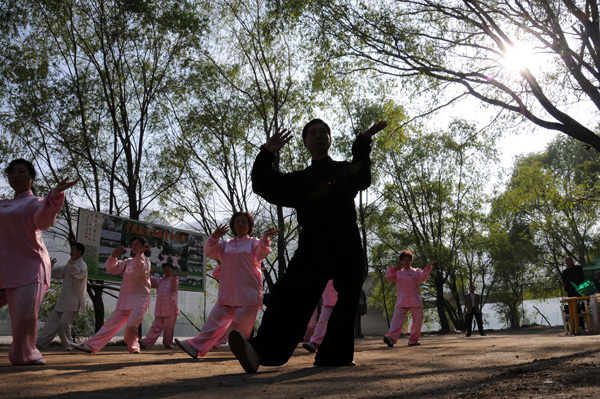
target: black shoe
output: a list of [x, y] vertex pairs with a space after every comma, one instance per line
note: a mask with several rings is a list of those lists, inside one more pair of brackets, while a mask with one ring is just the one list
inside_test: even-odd
[[174, 340], [176, 345], [183, 351], [189, 355], [191, 357], [195, 359], [198, 357], [198, 351], [187, 342], [184, 340], [180, 340], [176, 338]]
[[232, 330], [229, 334], [228, 338], [230, 349], [237, 359], [244, 370], [248, 373], [255, 373], [258, 369], [260, 365], [260, 356], [252, 346], [240, 332], [236, 330]]
[[482, 336], [486, 336], [486, 334], [484, 333], [479, 334]]
[[311, 353], [316, 353], [317, 347], [316, 349], [316, 345], [312, 342], [304, 342], [302, 347]]
[[384, 336], [383, 341], [383, 342], [387, 344], [388, 347], [393, 347], [394, 345], [393, 341], [388, 336]]
[[330, 363], [314, 363], [314, 366], [319, 367], [352, 367], [356, 366], [356, 363], [353, 361], [349, 361], [351, 362], [341, 363], [336, 363], [338, 362]]
[[467, 333], [466, 336], [466, 337], [470, 337], [471, 335], [471, 333]]
[[139, 342], [138, 340], [140, 348], [145, 350], [146, 348], [147, 350], [147, 347], [145, 343], [144, 344], [143, 340], [139, 340]]
[[419, 346], [421, 345], [420, 342], [415, 343], [411, 344], [409, 342], [408, 346]]

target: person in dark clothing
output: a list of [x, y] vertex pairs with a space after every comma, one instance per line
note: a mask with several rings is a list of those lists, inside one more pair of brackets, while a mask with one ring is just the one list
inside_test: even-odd
[[356, 216], [354, 199], [360, 190], [367, 189], [371, 183], [370, 160], [369, 155], [372, 136], [386, 127], [388, 122], [380, 121], [358, 135], [352, 147], [352, 161], [333, 161], [328, 154], [331, 143], [331, 132], [329, 126], [320, 119], [314, 119], [305, 125], [302, 133], [303, 143], [312, 156], [312, 164], [303, 170], [284, 174], [274, 170], [272, 165], [276, 154], [292, 137], [291, 132], [284, 129], [272, 136], [261, 148], [252, 168], [252, 182], [254, 192], [273, 204], [296, 209], [298, 223], [301, 229], [298, 247], [283, 277], [278, 284], [255, 337], [247, 341], [235, 330], [230, 333], [229, 340], [230, 348], [246, 372], [256, 372], [260, 366], [278, 366], [286, 363], [303, 337], [306, 327], [329, 279], [338, 293], [338, 300], [330, 317], [326, 334], [315, 357], [315, 366], [342, 366], [353, 365], [354, 343], [354, 321], [364, 276], [364, 259]]
[[570, 283], [574, 283], [577, 286], [584, 282], [584, 278], [583, 269], [580, 265], [575, 265], [573, 258], [568, 255], [565, 259], [566, 268], [562, 272], [561, 276], [565, 286], [564, 287], [568, 297], [575, 297], [580, 296], [575, 289], [575, 287]]
[[486, 336], [483, 327], [483, 323], [481, 309], [481, 296], [475, 293], [475, 287], [472, 283], [469, 287], [469, 293], [465, 297], [465, 311], [466, 317], [467, 331], [466, 336], [470, 338], [472, 331], [472, 322], [474, 316], [481, 336]]
[[[562, 271], [561, 275], [564, 285], [565, 290], [567, 294], [567, 297], [576, 297], [581, 296], [576, 290], [572, 283], [578, 286], [583, 283], [584, 279], [583, 268], [579, 265], [575, 265], [573, 258], [571, 256], [567, 256], [565, 259], [566, 268]], [[578, 301], [577, 306], [579, 312], [584, 312], [584, 306], [583, 302]], [[580, 328], [584, 328], [584, 321], [581, 316], [579, 319], [579, 324]], [[569, 313], [568, 305], [565, 305], [565, 313]]]
[[595, 286], [596, 286], [597, 292], [599, 292], [600, 294], [600, 270], [595, 272], [595, 278], [592, 280]]

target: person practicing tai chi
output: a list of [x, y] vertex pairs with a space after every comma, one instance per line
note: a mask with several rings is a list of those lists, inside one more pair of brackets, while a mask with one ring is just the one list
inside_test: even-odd
[[163, 266], [164, 278], [159, 278], [151, 277], [151, 287], [157, 289], [156, 301], [154, 315], [155, 319], [145, 338], [139, 341], [141, 349], [152, 348], [162, 332], [163, 334], [163, 347], [170, 350], [174, 345], [173, 339], [174, 335], [174, 329], [177, 317], [180, 313], [177, 302], [179, 283], [178, 278], [173, 273], [173, 266], [168, 263]]
[[[248, 338], [252, 333], [258, 310], [262, 308], [263, 298], [263, 280], [261, 266], [262, 260], [271, 252], [270, 241], [270, 236], [279, 231], [273, 228], [266, 231], [260, 240], [252, 237], [254, 225], [253, 217], [247, 212], [237, 212], [231, 217], [229, 227], [225, 225], [219, 225], [205, 243], [205, 256], [221, 261], [220, 269], [213, 274], [219, 281], [218, 295], [217, 302], [211, 311], [199, 334], [194, 339], [184, 340], [175, 339], [175, 343], [185, 352], [193, 358], [203, 357], [212, 349], [217, 347], [226, 340], [228, 332], [235, 328], [243, 337]], [[231, 229], [234, 235], [235, 239], [221, 239]]]
[[356, 220], [355, 198], [360, 190], [366, 190], [371, 184], [370, 157], [371, 137], [388, 125], [385, 121], [378, 122], [357, 136], [352, 148], [352, 161], [335, 161], [330, 158], [331, 130], [325, 122], [314, 118], [303, 127], [302, 140], [312, 158], [312, 164], [303, 170], [287, 173], [276, 171], [273, 166], [276, 155], [292, 138], [292, 133], [286, 129], [278, 130], [262, 147], [254, 162], [251, 178], [254, 192], [272, 204], [296, 209], [300, 233], [297, 249], [284, 275], [278, 283], [267, 308], [256, 336], [248, 341], [239, 331], [233, 330], [229, 336], [230, 348], [246, 372], [256, 372], [260, 366], [278, 366], [286, 363], [303, 337], [310, 319], [329, 280], [333, 280], [334, 287], [338, 294], [338, 300], [330, 317], [325, 336], [315, 357], [315, 366], [354, 366], [354, 322], [365, 271], [365, 265], [360, 236]]
[[5, 168], [5, 175], [14, 193], [13, 199], [0, 199], [0, 308], [8, 305], [11, 325], [12, 341], [8, 351], [8, 358], [12, 365], [42, 365], [47, 364], [36, 347], [38, 314], [43, 295], [50, 285], [51, 261], [42, 237], [42, 232], [53, 226], [64, 201], [65, 196], [63, 191], [75, 185], [79, 180], [71, 181], [67, 178], [61, 181], [43, 198], [35, 196], [32, 187], [36, 174], [33, 164], [25, 159], [15, 159]]
[[88, 353], [97, 353], [125, 326], [124, 340], [128, 347], [130, 353], [136, 354], [140, 353], [140, 347], [138, 339], [138, 327], [143, 320], [145, 313], [149, 310], [151, 286], [150, 274], [151, 270], [151, 264], [149, 258], [145, 257], [144, 252], [150, 249], [146, 239], [140, 235], [131, 239], [130, 244], [131, 252], [134, 257], [123, 260], [117, 260], [125, 251], [121, 245], [115, 248], [106, 263], [106, 268], [109, 273], [116, 275], [123, 275], [121, 286], [116, 308], [110, 315], [97, 333], [81, 344], [71, 344], [75, 348]]
[[53, 310], [48, 317], [36, 341], [36, 346], [41, 349], [45, 349], [51, 342], [58, 335], [65, 350], [72, 350], [71, 328], [71, 324], [79, 312], [85, 312], [86, 308], [85, 294], [86, 290], [88, 269], [86, 264], [81, 257], [85, 251], [85, 246], [80, 243], [76, 243], [71, 246], [70, 256], [72, 256], [65, 266], [54, 266], [56, 262], [55, 257], [51, 261], [52, 265], [51, 278], [63, 279], [63, 286], [59, 297]]
[[320, 314], [313, 333], [307, 342], [303, 343], [303, 348], [312, 353], [316, 352], [322, 342], [326, 332], [328, 322], [334, 307], [337, 301], [337, 293], [333, 286], [333, 280], [329, 280], [322, 296], [322, 305]]
[[481, 299], [480, 295], [475, 293], [475, 287], [472, 283], [469, 287], [469, 293], [465, 297], [465, 307], [467, 330], [466, 337], [470, 337], [472, 332], [472, 326], [473, 316], [475, 316], [480, 335], [485, 336], [486, 335], [483, 328], [483, 323], [481, 309]]
[[412, 321], [408, 343], [409, 346], [415, 346], [420, 345], [421, 330], [424, 318], [423, 306], [420, 289], [420, 284], [428, 279], [431, 272], [432, 267], [437, 261], [435, 260], [428, 263], [423, 270], [412, 268], [413, 255], [411, 251], [405, 250], [400, 253], [400, 264], [390, 267], [386, 272], [386, 277], [387, 281], [396, 282], [397, 298], [389, 332], [384, 336], [383, 340], [389, 347], [393, 347], [400, 336], [407, 313], [410, 311], [412, 317]]

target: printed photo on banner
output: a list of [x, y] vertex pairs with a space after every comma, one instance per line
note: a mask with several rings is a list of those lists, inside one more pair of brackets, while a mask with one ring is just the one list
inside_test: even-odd
[[145, 253], [151, 263], [152, 276], [158, 277], [163, 274], [164, 265], [168, 264], [172, 265], [174, 274], [178, 277], [180, 284], [179, 290], [205, 291], [205, 274], [206, 266], [203, 247], [206, 237], [200, 234], [111, 215], [104, 214], [80, 208], [77, 233], [77, 240], [87, 246], [84, 258], [88, 266], [88, 278], [120, 281], [120, 276], [115, 276], [107, 272], [105, 263], [112, 252], [118, 245], [122, 245], [126, 251], [120, 258], [125, 259], [131, 256], [129, 245], [131, 239], [136, 236], [145, 236], [151, 248]]

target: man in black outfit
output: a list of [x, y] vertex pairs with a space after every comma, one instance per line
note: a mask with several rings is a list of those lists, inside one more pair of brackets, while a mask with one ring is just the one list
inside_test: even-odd
[[302, 130], [303, 143], [312, 156], [312, 164], [303, 170], [285, 174], [274, 170], [272, 165], [276, 154], [291, 138], [293, 134], [285, 129], [276, 133], [263, 145], [253, 165], [252, 180], [254, 192], [273, 204], [296, 209], [300, 233], [298, 247], [283, 277], [278, 283], [256, 336], [248, 341], [235, 330], [230, 333], [229, 346], [246, 372], [256, 372], [260, 365], [269, 366], [279, 366], [287, 362], [303, 336], [307, 325], [327, 283], [331, 278], [338, 295], [338, 300], [330, 317], [326, 334], [315, 358], [315, 366], [342, 366], [353, 365], [354, 341], [354, 320], [364, 277], [364, 260], [356, 215], [354, 199], [360, 190], [367, 189], [371, 184], [370, 160], [369, 155], [372, 136], [387, 126], [385, 121], [375, 123], [372, 127], [358, 135], [352, 147], [353, 161], [333, 161], [328, 154], [331, 143], [330, 127], [320, 119], [313, 119]]
[[568, 297], [576, 297], [580, 296], [575, 289], [575, 287], [570, 283], [573, 283], [578, 286], [584, 281], [584, 276], [582, 267], [578, 265], [575, 265], [573, 258], [568, 255], [565, 259], [566, 268], [562, 272], [561, 276], [564, 283], [564, 287]]
[[486, 335], [483, 328], [483, 323], [481, 311], [481, 299], [480, 295], [475, 293], [475, 287], [472, 283], [469, 288], [469, 293], [465, 297], [465, 307], [466, 317], [467, 331], [466, 336], [470, 338], [472, 331], [472, 324], [473, 316], [475, 316], [480, 335], [482, 336]]
[[[575, 265], [573, 258], [571, 256], [567, 256], [565, 259], [566, 268], [562, 271], [561, 276], [564, 283], [564, 287], [568, 297], [577, 297], [581, 295], [575, 290], [575, 287], [570, 283], [573, 283], [578, 286], [583, 283], [584, 279], [583, 268], [579, 265]], [[579, 312], [584, 312], [584, 303], [578, 301], [577, 306]], [[584, 328], [584, 320], [580, 316], [579, 321], [580, 328]], [[569, 313], [568, 305], [564, 304], [565, 313]]]

